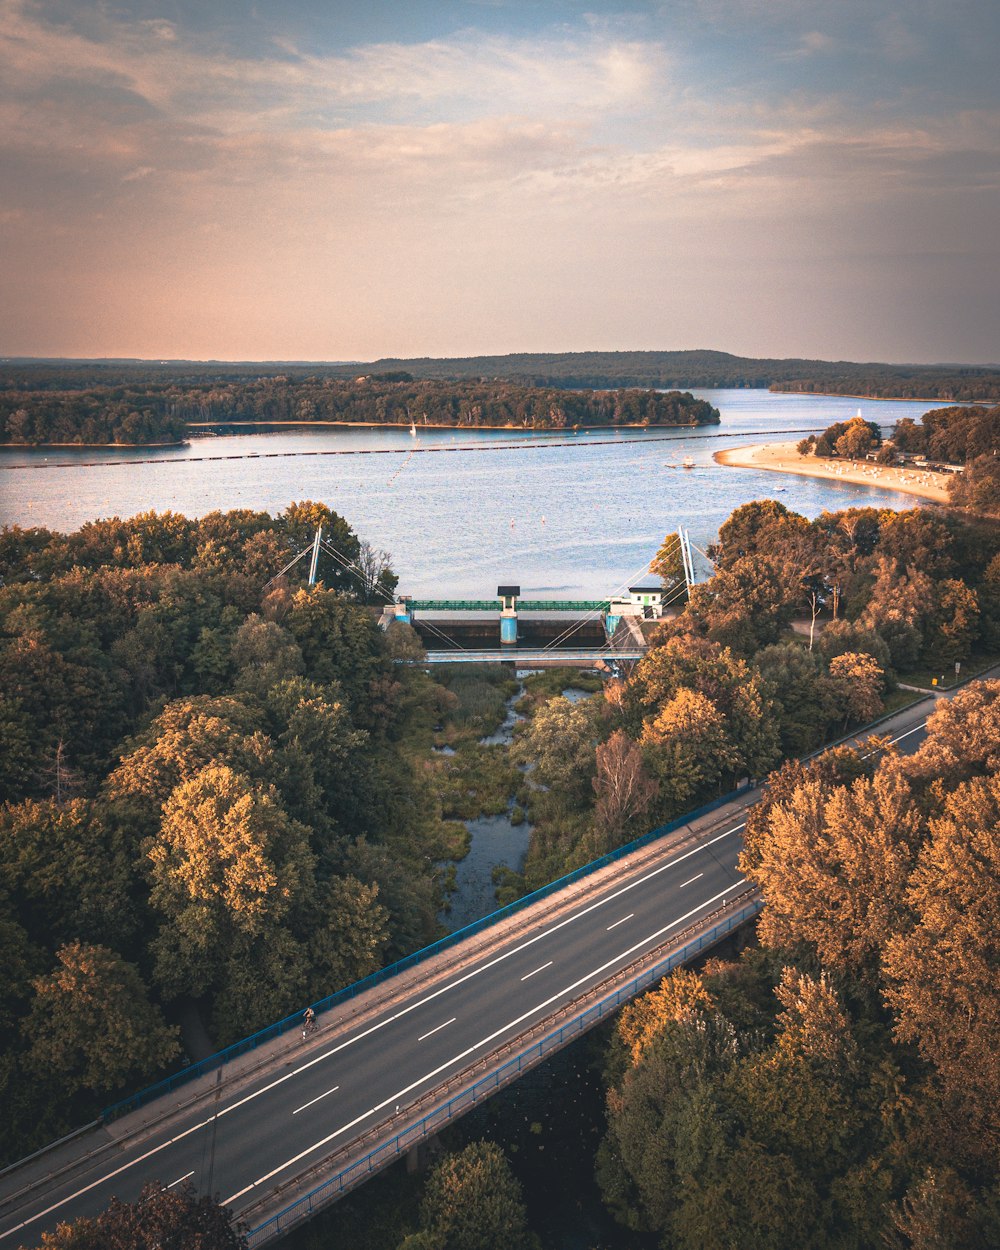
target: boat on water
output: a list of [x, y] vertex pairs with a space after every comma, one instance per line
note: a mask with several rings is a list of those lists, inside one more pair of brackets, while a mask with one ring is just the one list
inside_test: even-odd
[[684, 458], [682, 463], [682, 467], [686, 470], [694, 469], [695, 463], [692, 457], [688, 456]]
[[409, 430], [411, 437], [416, 437], [417, 431], [414, 421], [411, 418], [410, 431]]

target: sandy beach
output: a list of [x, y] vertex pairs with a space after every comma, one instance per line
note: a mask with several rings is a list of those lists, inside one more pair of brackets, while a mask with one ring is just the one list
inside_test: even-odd
[[880, 465], [876, 463], [817, 458], [813, 455], [803, 456], [797, 451], [795, 442], [745, 446], [714, 452], [714, 459], [721, 464], [780, 472], [895, 490], [943, 503], [950, 501], [947, 486], [949, 475], [936, 472]]

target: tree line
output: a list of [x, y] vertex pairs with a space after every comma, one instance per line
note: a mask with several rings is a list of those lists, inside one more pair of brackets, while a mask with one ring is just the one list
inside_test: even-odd
[[648, 389], [581, 392], [503, 382], [414, 380], [408, 373], [400, 372], [349, 378], [276, 376], [208, 381], [135, 381], [116, 386], [92, 386], [83, 390], [9, 389], [0, 392], [0, 442], [28, 445], [47, 443], [151, 443], [176, 441], [186, 434], [190, 423], [342, 422], [381, 425], [437, 425], [466, 428], [508, 426], [527, 429], [567, 429], [579, 426], [655, 425], [660, 426], [717, 424], [720, 413], [705, 401], [677, 391], [666, 394]]

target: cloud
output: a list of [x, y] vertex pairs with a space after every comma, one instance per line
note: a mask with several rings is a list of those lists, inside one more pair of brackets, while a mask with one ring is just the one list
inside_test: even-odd
[[[720, 0], [663, 10], [587, 18], [534, 31], [429, 30], [412, 43], [384, 38], [338, 50], [255, 27], [234, 47], [182, 20], [125, 21], [110, 6], [69, 4], [58, 22], [35, 0], [0, 0], [0, 160], [5, 178], [0, 213], [22, 327], [46, 325], [41, 293], [75, 285], [76, 298], [58, 296], [60, 325], [84, 325], [96, 303], [114, 310], [115, 333], [145, 334], [154, 353], [171, 352], [154, 334], [240, 326], [240, 316], [255, 318], [254, 342], [265, 343], [269, 316], [287, 326], [282, 350], [257, 348], [259, 355], [305, 355], [291, 338], [327, 321], [355, 337], [328, 354], [362, 356], [398, 350], [392, 333], [416, 334], [447, 287], [459, 312], [435, 311], [437, 344], [444, 351], [447, 315], [464, 335], [469, 301], [488, 288], [507, 292], [510, 327], [529, 304], [544, 329], [557, 314], [592, 329], [599, 321], [582, 307], [603, 282], [627, 329], [638, 305], [655, 309], [673, 264], [684, 263], [691, 308], [703, 283], [719, 296], [735, 264], [771, 273], [783, 249], [833, 261], [861, 240], [893, 236], [914, 257], [940, 237], [948, 248], [996, 249], [983, 206], [996, 201], [1000, 155], [1000, 102], [975, 98], [983, 79], [952, 73], [947, 90], [911, 89], [904, 33], [919, 22], [884, 25], [898, 53], [887, 70], [883, 42], [859, 53], [859, 41], [875, 28], [829, 18], [814, 0]], [[865, 58], [876, 61], [877, 73], [857, 89]], [[142, 351], [118, 339], [105, 350]], [[175, 354], [200, 353], [191, 337]], [[215, 339], [200, 354], [227, 354]], [[837, 15], [861, 11], [849, 0]]]

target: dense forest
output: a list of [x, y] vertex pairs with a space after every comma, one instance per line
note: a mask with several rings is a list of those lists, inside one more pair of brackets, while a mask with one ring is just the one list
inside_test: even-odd
[[461, 427], [512, 427], [532, 429], [564, 429], [579, 426], [653, 425], [658, 426], [697, 425], [719, 422], [719, 412], [708, 403], [683, 393], [628, 389], [592, 393], [543, 388], [509, 383], [418, 381], [399, 373], [361, 376], [350, 379], [281, 376], [219, 382], [134, 383], [81, 390], [6, 390], [0, 394], [0, 442], [19, 444], [60, 443], [142, 443], [175, 441], [186, 434], [189, 423], [268, 422], [337, 422], [408, 425], [412, 423]]
[[[69, 536], [13, 529], [0, 534], [0, 941], [6, 973], [0, 995], [1, 1154], [7, 1160], [91, 1117], [114, 1096], [184, 1061], [179, 1023], [196, 1018], [216, 1045], [225, 1044], [419, 946], [438, 934], [444, 863], [462, 852], [466, 830], [446, 819], [435, 779], [414, 763], [414, 743], [429, 751], [430, 728], [457, 700], [418, 669], [400, 667], [365, 598], [383, 599], [395, 579], [337, 515], [321, 505], [299, 504], [275, 519], [263, 513], [215, 513], [195, 521], [171, 514], [95, 523]], [[319, 523], [358, 575], [330, 563], [323, 588], [309, 591], [273, 576]]]
[[[504, 715], [504, 674], [436, 674], [393, 661], [419, 654], [408, 626], [379, 631], [372, 607], [393, 590], [391, 569], [325, 506], [294, 504], [279, 517], [245, 511], [189, 519], [169, 514], [93, 523], [70, 535], [14, 528], [0, 534], [0, 943], [7, 972], [0, 1002], [3, 1157], [10, 1159], [92, 1115], [102, 1103], [180, 1063], [193, 1018], [222, 1044], [348, 982], [436, 935], [448, 865], [467, 845], [460, 821], [515, 797], [535, 827], [525, 871], [498, 875], [500, 898], [514, 897], [752, 776], [777, 769], [748, 826], [744, 870], [768, 895], [758, 945], [741, 960], [677, 975], [623, 1013], [605, 1063], [608, 1111], [596, 1173], [608, 1210], [673, 1247], [960, 1247], [990, 1244], [997, 1227], [997, 970], [1000, 683], [975, 685], [936, 711], [925, 746], [907, 761], [885, 748], [834, 749], [808, 769], [794, 760], [914, 696], [897, 688], [1000, 653], [1000, 529], [968, 512], [856, 508], [808, 521], [769, 500], [736, 509], [711, 552], [717, 572], [652, 633], [650, 650], [631, 675], [574, 704], [561, 696], [559, 675], [530, 678], [519, 708], [526, 718], [509, 751], [478, 742]], [[448, 1152], [380, 1244], [383, 1250], [536, 1245], [516, 1170], [494, 1143]], [[273, 577], [320, 520], [351, 568], [327, 567], [317, 589]], [[672, 591], [678, 586], [677, 539], [668, 535], [654, 565]], [[193, 1195], [162, 1218], [191, 1219]]]

